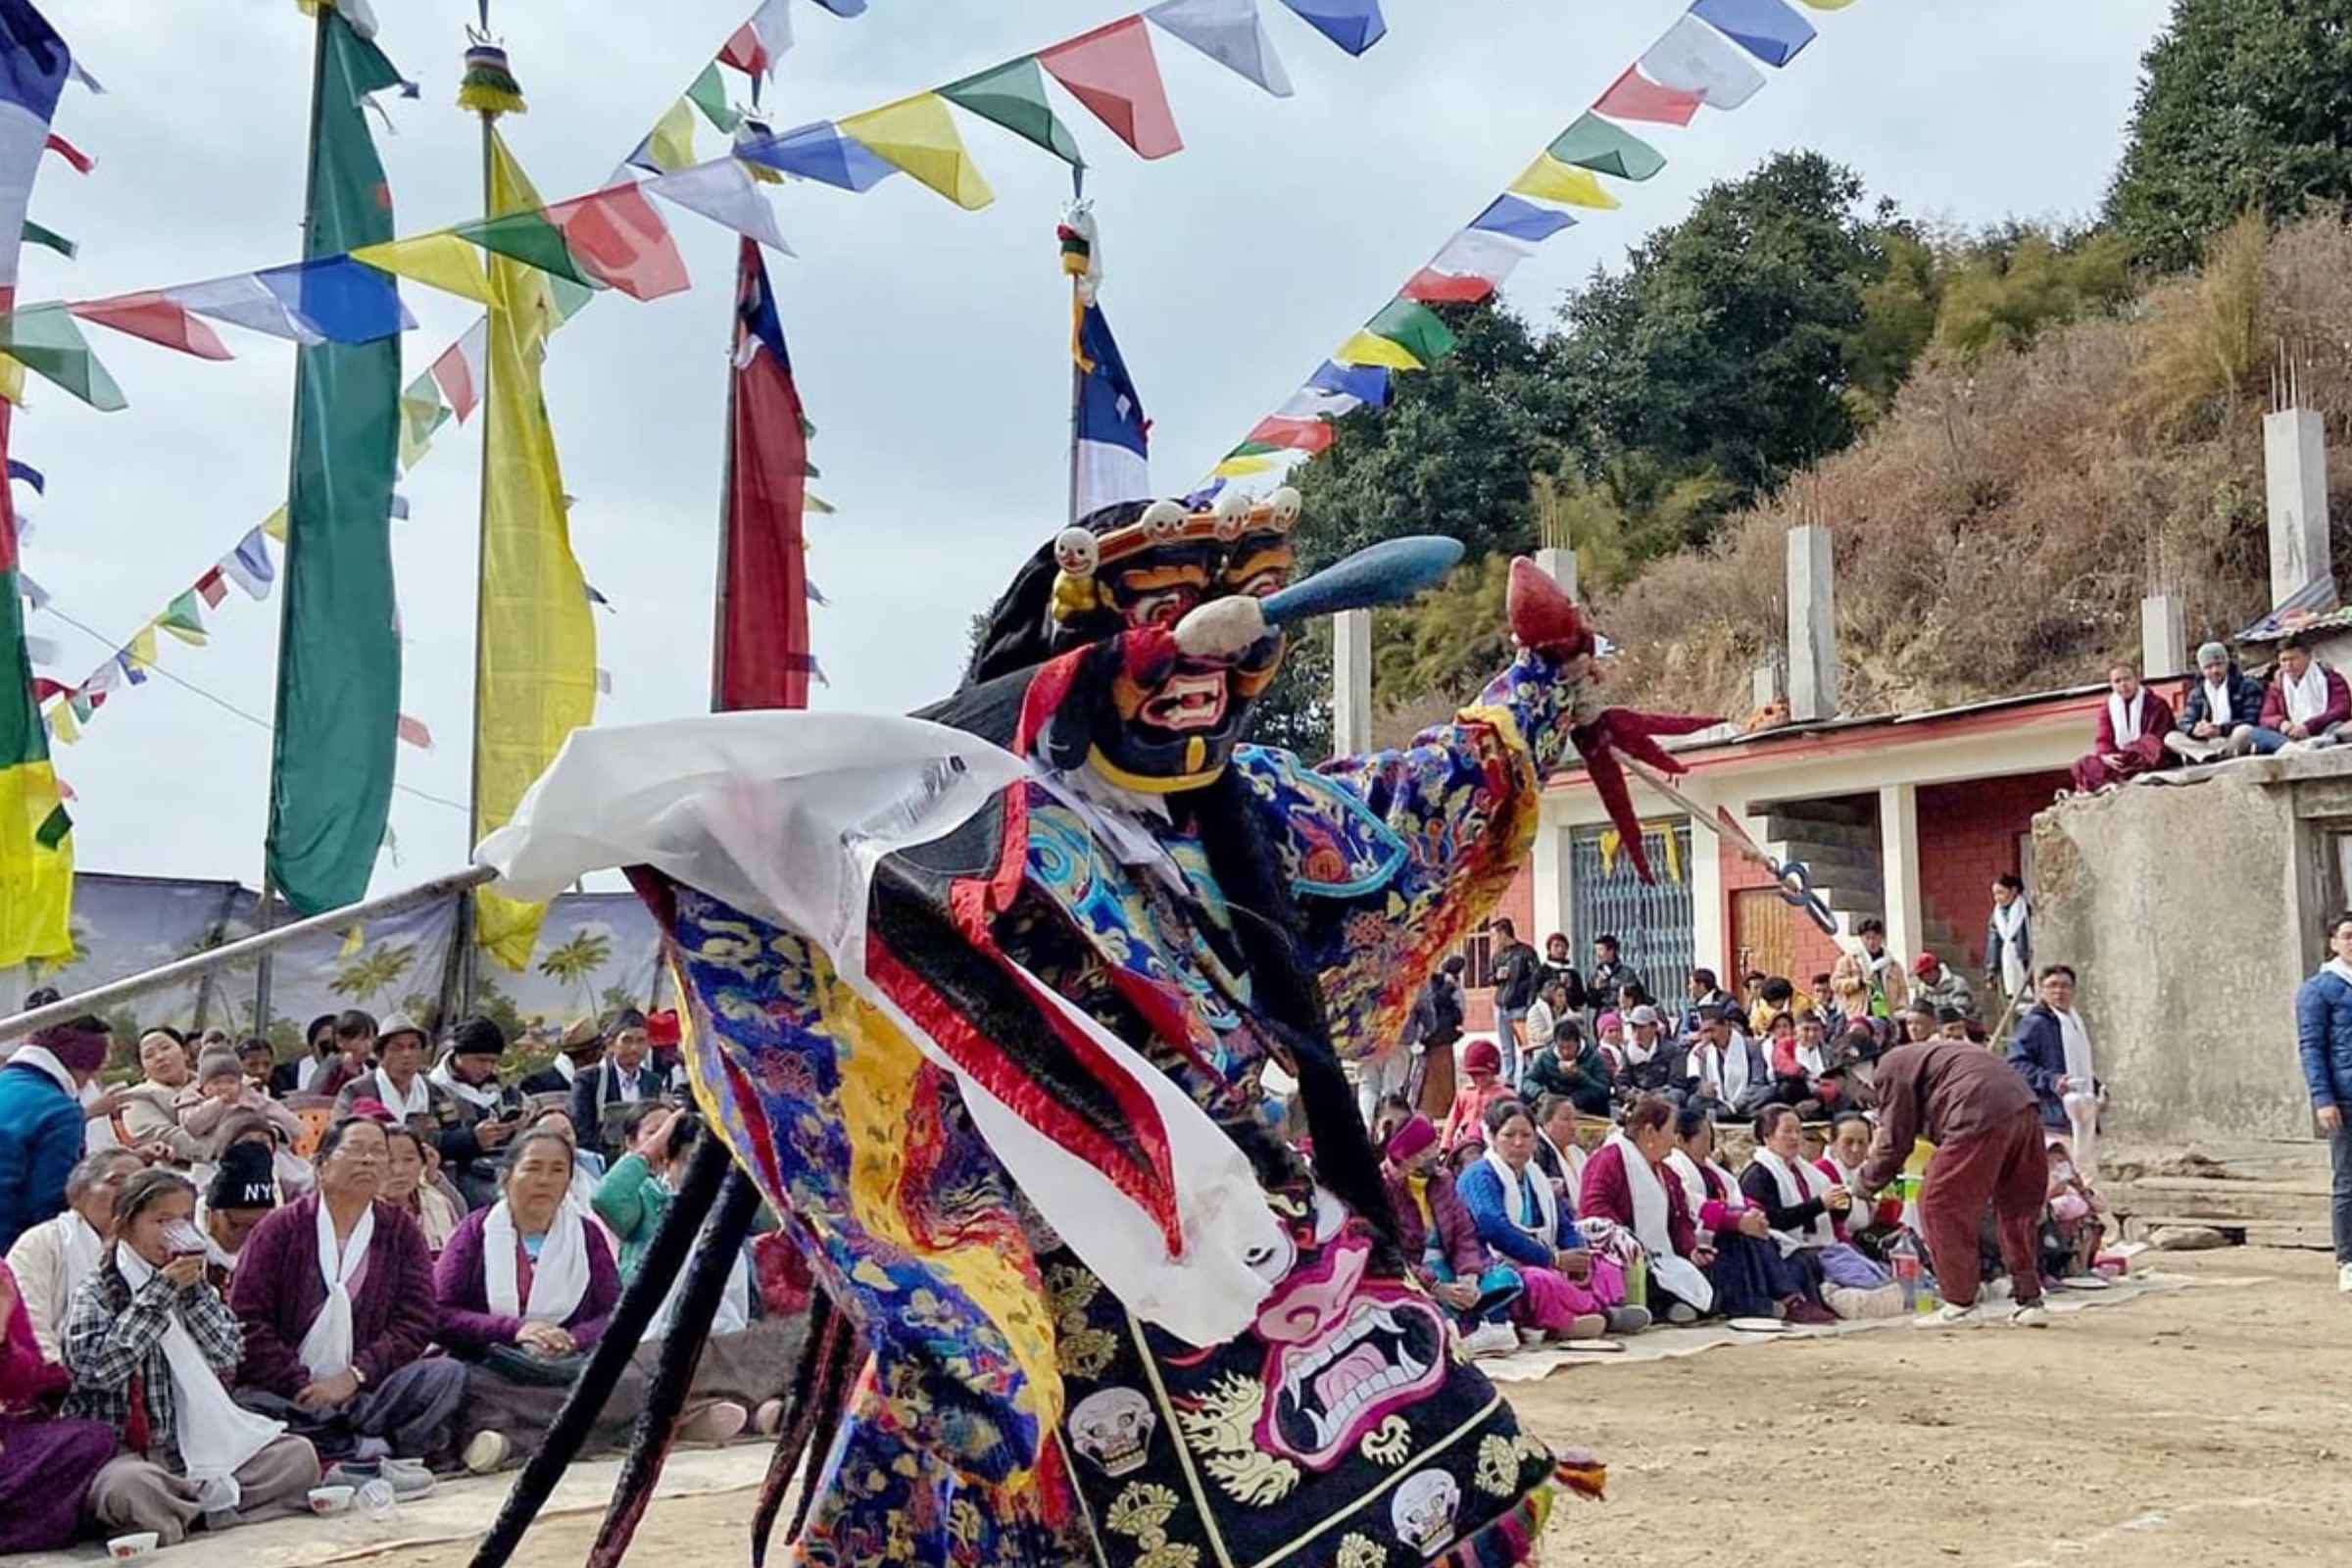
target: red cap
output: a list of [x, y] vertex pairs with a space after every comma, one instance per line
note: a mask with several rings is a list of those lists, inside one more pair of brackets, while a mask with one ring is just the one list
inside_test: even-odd
[[1940, 967], [1939, 959], [1932, 953], [1923, 952], [1914, 962], [1913, 968], [1916, 975], [1924, 977], [1934, 972]]

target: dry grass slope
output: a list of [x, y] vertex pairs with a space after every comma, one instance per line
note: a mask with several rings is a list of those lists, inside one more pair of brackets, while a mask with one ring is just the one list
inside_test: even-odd
[[[1730, 520], [1709, 550], [1664, 561], [1596, 606], [1601, 625], [1624, 647], [1622, 687], [1646, 707], [1741, 714], [1749, 710], [1750, 672], [1785, 634], [1785, 529], [1800, 521], [1827, 521], [1837, 537], [1839, 630], [1847, 712], [1906, 711], [2095, 680], [2103, 659], [2137, 655], [2139, 597], [2157, 586], [2184, 595], [2191, 643], [2244, 626], [2269, 607], [2261, 425], [2279, 341], [2303, 359], [2304, 403], [2324, 412], [2337, 440], [2352, 405], [2352, 235], [2339, 213], [2324, 213], [2272, 234], [2250, 221], [2217, 240], [2203, 273], [2160, 285], [2122, 318], [2090, 320], [2049, 333], [2028, 353], [1927, 361], [1887, 416], [1859, 445], [1793, 482], [1773, 504]], [[2352, 504], [2352, 459], [2333, 467], [2334, 515]], [[2352, 561], [2352, 528], [2338, 531], [2339, 580]]]

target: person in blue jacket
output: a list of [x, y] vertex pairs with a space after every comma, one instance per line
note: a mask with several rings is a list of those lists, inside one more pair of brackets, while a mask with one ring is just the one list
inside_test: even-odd
[[87, 1015], [35, 1034], [0, 1066], [0, 1252], [5, 1252], [21, 1234], [64, 1211], [67, 1176], [85, 1152], [85, 1111], [79, 1096], [104, 1065], [112, 1043], [104, 1021]]
[[2299, 989], [2295, 1003], [2300, 1059], [2320, 1130], [2329, 1138], [2332, 1175], [2331, 1214], [2339, 1292], [2352, 1296], [2352, 1130], [2347, 1127], [2345, 1105], [2352, 1102], [2352, 910], [2331, 919], [2328, 941], [2330, 956]]
[[1485, 1115], [1486, 1152], [1457, 1177], [1455, 1191], [1487, 1248], [1518, 1273], [1524, 1290], [1513, 1308], [1520, 1328], [1559, 1339], [1592, 1338], [1604, 1333], [1633, 1333], [1649, 1326], [1648, 1312], [1627, 1304], [1627, 1284], [1620, 1266], [1588, 1249], [1579, 1226], [1573, 1198], [1552, 1183], [1533, 1161], [1537, 1136], [1533, 1115], [1523, 1102], [1503, 1100]]

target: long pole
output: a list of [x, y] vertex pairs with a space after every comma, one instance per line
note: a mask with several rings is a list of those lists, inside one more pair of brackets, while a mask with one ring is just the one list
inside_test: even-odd
[[494, 866], [474, 865], [409, 888], [280, 926], [81, 993], [32, 1010], [0, 1019], [0, 1042], [5, 1042], [157, 990], [174, 987], [238, 964], [254, 961], [281, 947], [367, 920], [384, 918], [480, 887], [497, 876]]
[[[1070, 409], [1068, 442], [1067, 515], [1069, 523], [1078, 523], [1080, 458], [1080, 414], [1084, 391], [1084, 372], [1079, 364], [1078, 348], [1082, 318], [1081, 276], [1073, 274], [1071, 278], [1072, 353]], [[1084, 166], [1074, 166], [1072, 170], [1073, 207], [1083, 199]]]
[[[492, 382], [497, 356], [493, 340], [506, 324], [501, 321], [496, 258], [490, 269], [492, 298], [478, 399], [484, 414], [477, 513], [476, 618], [473, 645], [473, 697], [467, 837], [475, 842], [481, 837], [483, 648], [486, 642], [488, 532], [494, 455], [491, 444], [495, 427]], [[457, 924], [456, 995], [449, 1010], [461, 1014], [470, 1011], [477, 986], [479, 957], [475, 902], [470, 896], [461, 903]], [[494, 110], [479, 109], [484, 218], [495, 219]], [[488, 0], [480, 6], [484, 38], [487, 43]]]
[[[729, 587], [731, 581], [734, 481], [736, 460], [737, 387], [738, 372], [733, 361], [742, 326], [734, 324], [728, 338], [727, 395], [719, 505], [719, 524], [716, 554], [710, 707], [712, 712], [725, 711], [727, 627], [730, 604]], [[739, 324], [741, 300], [729, 319]]]
[[[278, 680], [273, 694], [271, 765], [269, 783], [270, 798], [266, 813], [264, 868], [255, 917], [257, 931], [268, 931], [274, 922], [277, 899], [270, 862], [276, 821], [275, 793], [278, 782], [277, 739], [284, 724], [284, 662], [291, 632], [291, 603], [295, 578], [291, 565], [303, 533], [289, 510], [281, 574], [286, 586], [279, 596]], [[303, 210], [303, 254], [307, 258], [312, 252], [322, 109], [322, 89], [330, 21], [328, 7], [320, 6], [316, 17], [314, 62]], [[296, 491], [301, 446], [300, 430], [308, 371], [305, 352], [297, 350], [292, 409], [287, 492], [290, 501]], [[274, 962], [266, 956], [256, 968], [253, 1033], [267, 1040], [270, 1018]]]

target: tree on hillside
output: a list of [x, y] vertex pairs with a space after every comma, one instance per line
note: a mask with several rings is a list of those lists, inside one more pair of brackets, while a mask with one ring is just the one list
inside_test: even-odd
[[2175, 0], [2171, 24], [2144, 56], [2142, 78], [2124, 157], [2106, 202], [2107, 220], [2131, 239], [2140, 260], [2172, 271], [2195, 266], [2207, 240], [2250, 208], [2275, 219], [2300, 214], [2312, 200], [2352, 197], [2352, 0]]
[[1394, 396], [1388, 409], [1361, 409], [1341, 419], [1335, 446], [1299, 472], [1303, 509], [1297, 541], [1302, 569], [1311, 569], [1373, 543], [1407, 534], [1444, 533], [1461, 540], [1474, 558], [1494, 551], [1532, 548], [1529, 475], [1560, 466], [1581, 424], [1548, 372], [1541, 347], [1525, 321], [1491, 302], [1475, 307], [1442, 307], [1460, 347], [1428, 370], [1394, 376]]
[[1655, 232], [1632, 251], [1623, 273], [1599, 273], [1564, 303], [1551, 354], [1571, 402], [1591, 410], [1599, 429], [1615, 449], [1645, 453], [1677, 478], [1711, 467], [1730, 483], [1734, 500], [1744, 502], [1772, 491], [1788, 473], [1850, 443], [1858, 425], [1845, 394], [1852, 378], [1848, 359], [1866, 322], [1865, 294], [1889, 269], [1883, 233], [1893, 221], [1890, 210], [1866, 215], [1859, 176], [1816, 153], [1776, 154], [1748, 176], [1709, 187], [1683, 221]]

